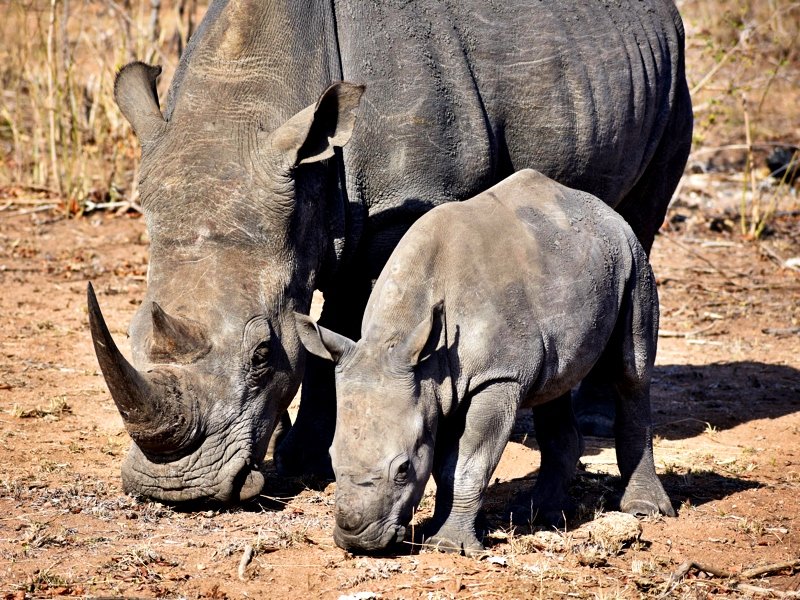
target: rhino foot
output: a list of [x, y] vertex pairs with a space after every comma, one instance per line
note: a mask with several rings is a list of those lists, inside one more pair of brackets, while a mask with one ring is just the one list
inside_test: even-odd
[[580, 433], [586, 436], [591, 436], [609, 438], [614, 437], [614, 427], [616, 412], [616, 401], [617, 393], [611, 385], [596, 378], [592, 380], [584, 380], [573, 396], [573, 409]]
[[569, 498], [556, 502], [541, 502], [528, 498], [526, 502], [520, 499], [511, 506], [510, 519], [514, 525], [525, 527], [527, 526], [540, 525], [561, 529], [566, 525], [567, 519], [575, 515], [576, 507], [573, 501]]
[[641, 488], [643, 487], [637, 487], [631, 490], [630, 486], [623, 496], [620, 503], [620, 507], [622, 511], [636, 516], [646, 516], [662, 514], [671, 517], [675, 517], [676, 513], [669, 498], [659, 483], [658, 486]]
[[481, 558], [487, 554], [486, 550], [483, 545], [472, 532], [469, 532], [443, 527], [433, 535], [425, 538], [424, 545], [429, 548], [432, 548], [441, 552], [462, 554], [462, 555], [475, 558]]

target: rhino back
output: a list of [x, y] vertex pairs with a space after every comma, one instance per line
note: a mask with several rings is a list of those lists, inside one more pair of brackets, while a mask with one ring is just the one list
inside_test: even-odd
[[428, 208], [450, 200], [468, 198], [516, 170], [532, 167], [566, 184], [593, 193], [613, 206], [631, 189], [654, 153], [671, 112], [670, 106], [681, 75], [683, 34], [678, 15], [670, 1], [565, 2], [532, 0], [504, 3], [471, 0], [424, 3], [391, 1], [366, 3], [345, 0], [336, 3], [337, 28], [344, 78], [368, 84], [368, 97], [354, 141], [345, 151], [350, 197], [368, 204], [375, 226], [401, 218], [409, 222]]
[[363, 336], [376, 340], [396, 339], [399, 331], [410, 331], [437, 300], [444, 299], [451, 364], [458, 365], [457, 387], [462, 395], [492, 379], [513, 379], [549, 400], [578, 383], [597, 359], [611, 336], [634, 265], [632, 256], [639, 243], [622, 218], [591, 195], [562, 186], [536, 172], [525, 169], [469, 201], [439, 206], [420, 219], [410, 230], [390, 258], [375, 287], [365, 316]]

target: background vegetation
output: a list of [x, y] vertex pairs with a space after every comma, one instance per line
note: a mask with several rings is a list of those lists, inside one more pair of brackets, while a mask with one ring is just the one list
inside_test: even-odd
[[[136, 208], [136, 174], [138, 146], [112, 99], [115, 70], [133, 58], [161, 64], [165, 68], [160, 85], [165, 88], [188, 38], [208, 5], [205, 0], [2, 0], [3, 17], [0, 21], [0, 88], [0, 205], [56, 205], [69, 215], [98, 207]], [[766, 189], [759, 183], [767, 177], [762, 160], [777, 144], [800, 144], [800, 2], [787, 0], [679, 0], [688, 35], [687, 66], [696, 112], [695, 146], [689, 169], [701, 173], [722, 172], [739, 174], [742, 186], [742, 209], [739, 214], [744, 233], [758, 235], [769, 216], [794, 198], [786, 185]]]

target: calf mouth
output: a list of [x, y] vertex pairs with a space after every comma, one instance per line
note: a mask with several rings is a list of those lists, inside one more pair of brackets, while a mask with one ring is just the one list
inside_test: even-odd
[[405, 538], [407, 530], [405, 526], [398, 524], [385, 524], [381, 526], [377, 524], [370, 524], [357, 533], [345, 531], [336, 526], [333, 535], [335, 543], [341, 548], [354, 554], [394, 554]]

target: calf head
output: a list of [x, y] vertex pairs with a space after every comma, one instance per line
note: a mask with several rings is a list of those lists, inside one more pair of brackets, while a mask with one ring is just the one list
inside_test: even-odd
[[336, 482], [334, 541], [342, 548], [354, 552], [379, 552], [402, 540], [414, 511], [421, 499], [432, 468], [437, 424], [440, 408], [433, 393], [429, 389], [431, 361], [422, 356], [431, 336], [433, 322], [441, 308], [441, 303], [404, 339], [384, 339], [367, 336], [357, 343], [322, 327], [305, 315], [295, 315], [301, 341], [308, 351], [323, 358], [335, 361], [337, 405], [336, 430], [330, 451]]
[[151, 241], [147, 294], [130, 326], [132, 365], [119, 353], [108, 330], [91, 286], [88, 294], [90, 324], [95, 350], [106, 382], [134, 443], [122, 467], [124, 490], [167, 501], [248, 499], [259, 493], [264, 482], [259, 467], [275, 424], [299, 387], [304, 355], [294, 325], [293, 311], [308, 311], [316, 277], [326, 252], [325, 206], [333, 168], [325, 160], [349, 139], [363, 87], [345, 83], [333, 84], [317, 101], [271, 132], [260, 131], [259, 123], [238, 112], [230, 123], [220, 114], [217, 121], [194, 122], [176, 108], [169, 123], [162, 118], [154, 88], [159, 69], [136, 62], [120, 71], [115, 88], [118, 104], [142, 142], [140, 193]]

